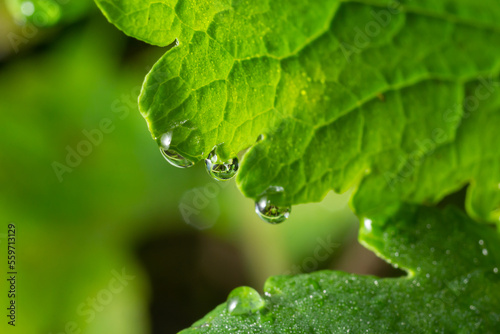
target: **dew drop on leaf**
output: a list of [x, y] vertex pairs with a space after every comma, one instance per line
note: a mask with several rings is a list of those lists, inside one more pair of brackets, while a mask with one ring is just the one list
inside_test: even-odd
[[251, 313], [254, 313], [261, 309], [265, 306], [265, 302], [258, 292], [254, 289], [250, 287], [243, 286], [235, 289], [229, 294], [227, 301], [227, 309], [230, 314], [235, 315], [239, 315]]
[[286, 220], [289, 216], [291, 211], [291, 206], [287, 205], [280, 205], [276, 204], [283, 195], [284, 191], [282, 187], [271, 186], [258, 198], [256, 202], [255, 207], [256, 212], [261, 219], [271, 224], [277, 224], [281, 223]]
[[219, 161], [218, 157], [216, 153], [216, 149], [214, 149], [205, 160], [207, 172], [215, 179], [221, 181], [225, 181], [230, 179], [234, 177], [237, 173], [239, 166], [238, 159], [235, 157], [226, 161]]
[[187, 168], [193, 166], [194, 162], [184, 157], [175, 151], [169, 148], [172, 138], [172, 134], [173, 133], [169, 132], [162, 135], [160, 139], [159, 149], [165, 159], [172, 165], [179, 168]]
[[371, 232], [372, 228], [372, 220], [365, 218], [363, 222], [364, 228], [365, 228], [367, 232]]

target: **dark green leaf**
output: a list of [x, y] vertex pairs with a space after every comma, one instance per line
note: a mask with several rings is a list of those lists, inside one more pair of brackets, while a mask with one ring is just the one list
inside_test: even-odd
[[448, 208], [444, 212], [424, 207], [404, 206], [390, 217], [381, 216], [362, 222], [360, 239], [366, 246], [391, 263], [407, 271], [407, 277], [383, 279], [371, 276], [358, 276], [340, 272], [324, 271], [306, 275], [271, 277], [264, 286], [265, 307], [243, 315], [230, 315], [226, 304], [221, 305], [183, 333], [373, 333], [495, 333], [500, 323], [500, 239], [490, 226], [478, 225], [454, 208]]

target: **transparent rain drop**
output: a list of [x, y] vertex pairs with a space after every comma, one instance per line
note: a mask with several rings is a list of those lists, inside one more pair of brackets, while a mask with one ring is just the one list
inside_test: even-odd
[[160, 139], [160, 143], [159, 147], [160, 151], [165, 159], [172, 165], [179, 168], [187, 168], [193, 166], [194, 162], [184, 157], [178, 153], [174, 150], [170, 149], [170, 146], [172, 138], [172, 134], [173, 133], [169, 132], [162, 135]]
[[243, 286], [235, 289], [229, 294], [227, 301], [227, 309], [230, 314], [235, 315], [239, 315], [251, 313], [254, 313], [261, 309], [265, 306], [265, 302], [257, 291], [250, 287]]
[[234, 177], [237, 173], [239, 166], [237, 157], [232, 158], [227, 161], [219, 161], [218, 157], [216, 153], [216, 149], [214, 149], [209, 155], [207, 159], [205, 159], [207, 172], [215, 179], [221, 181], [225, 181], [230, 179]]
[[271, 186], [257, 199], [255, 206], [255, 210], [259, 217], [266, 222], [273, 224], [277, 224], [281, 223], [286, 220], [289, 216], [291, 211], [291, 206], [287, 205], [277, 205], [276, 203], [279, 198], [283, 196], [284, 191], [282, 187]]

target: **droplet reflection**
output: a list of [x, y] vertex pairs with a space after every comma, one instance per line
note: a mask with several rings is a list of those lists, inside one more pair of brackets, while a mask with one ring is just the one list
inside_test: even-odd
[[255, 204], [255, 210], [259, 217], [266, 222], [273, 224], [277, 224], [281, 223], [286, 220], [289, 216], [291, 211], [291, 206], [287, 205], [278, 205], [277, 202], [279, 199], [283, 197], [284, 191], [282, 187], [271, 186], [267, 189], [257, 200]]

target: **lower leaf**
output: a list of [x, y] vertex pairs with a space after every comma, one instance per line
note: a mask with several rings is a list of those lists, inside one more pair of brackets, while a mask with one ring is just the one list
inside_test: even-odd
[[407, 272], [407, 276], [399, 278], [381, 278], [348, 274], [343, 272], [325, 271], [293, 276], [272, 276], [265, 284], [263, 297], [259, 296], [250, 288], [239, 288], [231, 293], [227, 303], [220, 305], [203, 319], [180, 333], [418, 333], [495, 333], [500, 324], [500, 242], [498, 233], [490, 226], [477, 224], [457, 209], [449, 207], [442, 211], [438, 209], [418, 206], [403, 205], [393, 214], [376, 216], [362, 220], [359, 239], [364, 245], [389, 262]]

